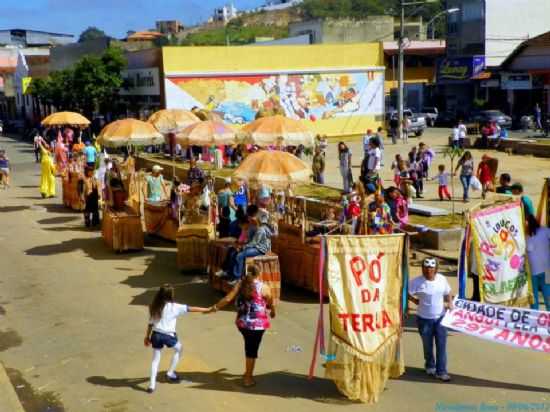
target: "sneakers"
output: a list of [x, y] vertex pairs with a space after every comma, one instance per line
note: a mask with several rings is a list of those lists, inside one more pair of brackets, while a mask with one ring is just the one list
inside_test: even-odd
[[225, 271], [221, 270], [220, 270], [216, 272], [215, 272], [214, 276], [219, 277], [223, 277], [227, 276], [227, 273]]
[[167, 379], [169, 383], [180, 383], [180, 378], [175, 372], [173, 375], [169, 375], [167, 372]]
[[436, 369], [434, 368], [426, 368], [426, 370], [425, 370], [427, 375], [431, 376], [435, 376], [436, 374]]
[[451, 379], [449, 375], [447, 374], [439, 374], [441, 375], [436, 375], [436, 377], [437, 379], [442, 381], [443, 382], [449, 382]]
[[152, 394], [153, 393], [155, 389], [150, 387], [148, 387], [146, 391], [148, 394]]
[[235, 286], [239, 281], [239, 279], [234, 279], [227, 282], [230, 286]]

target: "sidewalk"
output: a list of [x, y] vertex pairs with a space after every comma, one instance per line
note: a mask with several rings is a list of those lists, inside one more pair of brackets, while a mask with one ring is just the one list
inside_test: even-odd
[[2, 363], [0, 363], [0, 411], [4, 412], [25, 412], [14, 389], [7, 375]]

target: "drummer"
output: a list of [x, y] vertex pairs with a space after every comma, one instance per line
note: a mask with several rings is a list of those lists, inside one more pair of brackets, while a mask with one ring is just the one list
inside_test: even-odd
[[152, 202], [159, 202], [168, 198], [169, 196], [166, 186], [165, 186], [163, 177], [161, 173], [162, 167], [158, 165], [154, 165], [152, 168], [152, 174], [146, 177], [146, 186], [147, 190], [146, 197], [147, 201]]

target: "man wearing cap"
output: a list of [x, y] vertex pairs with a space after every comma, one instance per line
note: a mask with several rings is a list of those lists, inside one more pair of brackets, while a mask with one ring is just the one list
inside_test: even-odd
[[[452, 308], [452, 298], [450, 285], [445, 277], [437, 272], [438, 265], [436, 258], [425, 258], [422, 265], [422, 275], [410, 281], [408, 299], [417, 305], [417, 325], [423, 345], [426, 373], [444, 382], [451, 381], [447, 371], [447, 355], [446, 351], [447, 335], [447, 329], [441, 323], [446, 310]], [[435, 361], [433, 352], [434, 340], [436, 348], [436, 354]]]
[[147, 201], [154, 202], [158, 202], [164, 199], [168, 199], [168, 195], [166, 187], [164, 183], [163, 176], [161, 175], [162, 167], [158, 165], [154, 165], [152, 169], [152, 174], [146, 177], [147, 192], [146, 197]]
[[83, 150], [83, 152], [86, 158], [86, 163], [89, 168], [95, 169], [96, 158], [97, 156], [97, 152], [95, 147], [91, 145], [90, 141], [86, 141], [85, 143], [85, 147]]

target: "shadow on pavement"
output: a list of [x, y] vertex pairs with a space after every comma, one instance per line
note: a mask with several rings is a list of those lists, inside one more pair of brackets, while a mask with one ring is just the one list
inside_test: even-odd
[[[246, 393], [252, 396], [264, 395], [285, 398], [300, 398], [328, 404], [341, 405], [350, 405], [356, 403], [348, 400], [339, 393], [332, 382], [327, 379], [315, 378], [308, 380], [306, 376], [283, 371], [276, 371], [254, 376], [258, 385], [251, 388], [246, 388], [241, 385], [242, 376], [228, 373], [223, 369], [211, 372], [190, 372], [180, 373], [183, 383], [188, 382], [187, 387], [194, 389]], [[116, 388], [127, 387], [140, 391], [146, 391], [145, 387], [137, 386], [148, 382], [149, 378], [134, 378], [130, 379], [120, 378], [108, 378], [101, 376], [92, 376], [85, 379], [91, 384]]]
[[[134, 296], [130, 302], [131, 305], [141, 305], [146, 306], [150, 304], [155, 294], [160, 286], [166, 283], [174, 285], [176, 301], [184, 303], [193, 306], [208, 306], [217, 302], [222, 295], [209, 286], [207, 276], [203, 275], [185, 275], [181, 274], [176, 265], [176, 251], [155, 250], [154, 255], [149, 258], [145, 264], [147, 267], [143, 274], [130, 276], [121, 283], [129, 286], [133, 288], [146, 289], [143, 293]], [[231, 305], [227, 306], [232, 309]]]
[[139, 386], [149, 381], [149, 378], [118, 379], [114, 378], [110, 379], [104, 376], [91, 376], [86, 379], [89, 383], [100, 386], [104, 386], [116, 388], [127, 387], [140, 392], [146, 392], [146, 388], [143, 386]]
[[[505, 382], [501, 382], [468, 376], [455, 374], [451, 374], [452, 380], [448, 384], [452, 385], [500, 389], [507, 390], [527, 391], [532, 392], [550, 393], [550, 389], [542, 387], [538, 387], [526, 385]], [[426, 375], [424, 369], [413, 367], [407, 367], [404, 375], [398, 379], [403, 380], [433, 384], [436, 382], [434, 378]]]
[[74, 214], [78, 213], [73, 210], [68, 208], [62, 204], [42, 203], [36, 205], [36, 206], [40, 206], [45, 208], [49, 213], [70, 214]]
[[0, 207], [0, 213], [5, 212], [17, 212], [29, 209], [31, 207], [27, 206], [2, 206], [4, 207]]
[[38, 220], [37, 223], [42, 224], [48, 225], [51, 224], [62, 224], [67, 223], [73, 221], [77, 219], [81, 219], [83, 217], [80, 215], [76, 215], [72, 216], [64, 216], [49, 218]]
[[39, 188], [39, 185], [19, 185], [18, 188], [26, 189], [30, 189]]
[[25, 254], [31, 256], [51, 256], [66, 253], [70, 253], [74, 251], [81, 250], [94, 260], [127, 260], [132, 258], [152, 255], [154, 252], [150, 250], [146, 250], [135, 252], [121, 253], [117, 254], [108, 248], [104, 243], [102, 237], [97, 237], [95, 238], [87, 238], [73, 239], [52, 244], [39, 246], [31, 248], [25, 251]]
[[56, 232], [82, 232], [91, 233], [95, 232], [100, 233], [101, 229], [100, 226], [98, 226], [94, 228], [89, 228], [85, 227], [84, 223], [84, 219], [82, 219], [82, 225], [80, 226], [71, 226], [51, 227], [41, 228], [41, 230]]

